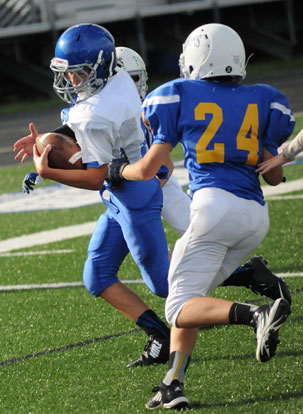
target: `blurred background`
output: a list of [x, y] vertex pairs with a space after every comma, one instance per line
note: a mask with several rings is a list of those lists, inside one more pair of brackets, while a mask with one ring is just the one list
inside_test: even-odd
[[231, 26], [240, 34], [246, 47], [247, 56], [254, 53], [251, 63], [273, 61], [277, 64], [289, 64], [290, 68], [293, 61], [302, 63], [302, 29], [301, 8], [302, 0], [116, 0], [0, 0], [0, 78], [1, 106], [19, 100], [56, 99], [52, 87], [53, 75], [49, 68], [50, 60], [53, 56], [57, 38], [68, 27], [78, 23], [95, 23], [103, 25], [111, 32], [116, 40], [116, 46], [125, 46], [135, 49], [145, 60], [151, 82], [179, 75], [178, 68], [178, 59], [184, 40], [193, 29], [200, 25], [212, 22], [220, 22]]

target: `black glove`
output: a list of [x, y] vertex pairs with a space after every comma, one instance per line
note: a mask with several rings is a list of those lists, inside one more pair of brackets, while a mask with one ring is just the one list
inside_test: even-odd
[[118, 159], [114, 159], [108, 166], [108, 173], [107, 178], [110, 182], [111, 186], [111, 188], [115, 189], [120, 187], [121, 186], [124, 179], [122, 176], [122, 172], [125, 167], [125, 166], [129, 164], [129, 161], [123, 149], [121, 149], [122, 154], [123, 156], [122, 157]]

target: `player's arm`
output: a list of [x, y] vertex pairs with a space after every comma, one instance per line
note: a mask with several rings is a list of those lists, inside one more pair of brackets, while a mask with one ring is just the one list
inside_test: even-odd
[[166, 143], [157, 144], [153, 144], [147, 152], [142, 159], [133, 164], [128, 164], [124, 166], [121, 174], [123, 178], [128, 179], [126, 180], [145, 181], [151, 179], [155, 176], [161, 165], [165, 165], [169, 164], [170, 155], [169, 154], [172, 147], [170, 143], [166, 142]]
[[[270, 171], [262, 173], [262, 175], [267, 184], [274, 186], [280, 184], [283, 180], [283, 167], [280, 165], [276, 165], [278, 166], [273, 167]], [[275, 158], [273, 154], [271, 154], [264, 146], [263, 148], [263, 153], [261, 162], [267, 162]]]
[[285, 143], [285, 145], [282, 149], [282, 151], [284, 155], [288, 160], [289, 161], [295, 158], [299, 153], [303, 151], [303, 128], [296, 136], [293, 140], [287, 143]]
[[281, 151], [278, 155], [266, 161], [260, 163], [255, 171], [264, 174], [268, 172], [275, 167], [279, 165], [283, 165], [295, 159], [296, 155], [303, 151], [303, 128], [291, 142], [287, 142], [280, 147]]
[[50, 168], [48, 165], [48, 154], [51, 149], [51, 145], [47, 145], [44, 151], [40, 156], [35, 145], [34, 146], [33, 159], [37, 171], [40, 176], [45, 179], [50, 179], [61, 183], [70, 186], [84, 189], [93, 190], [100, 190], [103, 184], [105, 178], [107, 174], [107, 164], [102, 165], [98, 168], [88, 168], [85, 170], [67, 170]]

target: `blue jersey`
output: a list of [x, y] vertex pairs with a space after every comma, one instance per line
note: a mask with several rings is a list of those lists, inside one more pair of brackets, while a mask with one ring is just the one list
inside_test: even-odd
[[190, 182], [190, 188], [192, 192], [204, 187], [217, 187], [228, 191], [242, 198], [251, 199], [264, 204], [263, 196], [258, 175], [255, 170], [262, 157], [263, 146], [276, 156], [279, 146], [287, 139], [292, 132], [295, 124], [295, 120], [285, 96], [273, 87], [259, 84], [248, 86], [232, 83], [198, 80], [175, 79], [159, 87], [149, 94], [143, 104], [143, 121], [152, 134], [154, 143], [170, 142], [174, 148], [180, 140], [185, 154], [185, 160], [184, 164], [188, 171]]

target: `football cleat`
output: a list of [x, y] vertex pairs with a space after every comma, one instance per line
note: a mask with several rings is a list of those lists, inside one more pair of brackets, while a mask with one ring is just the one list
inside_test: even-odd
[[155, 387], [152, 391], [157, 393], [149, 399], [145, 406], [150, 410], [162, 407], [166, 409], [175, 409], [179, 410], [187, 407], [189, 403], [184, 393], [184, 389], [183, 385], [177, 380], [173, 380], [171, 385], [167, 386], [161, 382], [160, 387]]
[[283, 298], [289, 302], [290, 306], [292, 300], [288, 285], [286, 283], [283, 279], [273, 274], [269, 268], [267, 267], [267, 263], [262, 256], [258, 256], [250, 258], [245, 264], [249, 266], [253, 269], [253, 279], [246, 287], [251, 289], [254, 293], [258, 293], [266, 296], [274, 300], [279, 298]]
[[154, 364], [165, 363], [169, 360], [169, 351], [170, 339], [163, 337], [158, 337], [150, 336], [144, 348], [143, 354], [136, 360], [128, 364], [127, 367], [128, 368], [139, 366], [156, 365]]
[[282, 298], [280, 298], [267, 305], [263, 305], [257, 308], [253, 315], [253, 325], [255, 329], [257, 344], [256, 355], [256, 359], [262, 362], [266, 362], [272, 358], [275, 354], [277, 346], [280, 342], [278, 338], [279, 330], [284, 323], [291, 312], [289, 302]]

